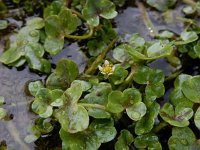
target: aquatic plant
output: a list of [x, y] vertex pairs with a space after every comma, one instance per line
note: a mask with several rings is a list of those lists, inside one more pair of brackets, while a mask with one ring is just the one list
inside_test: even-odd
[[[0, 57], [0, 61], [8, 66], [19, 67], [27, 63], [30, 68], [47, 74], [49, 74], [45, 82], [39, 81], [30, 82], [28, 86], [29, 93], [34, 97], [31, 105], [31, 109], [39, 118], [35, 120], [35, 124], [30, 128], [30, 134], [24, 139], [28, 144], [39, 139], [42, 135], [51, 134], [57, 128], [59, 129], [58, 133], [62, 144], [62, 149], [71, 150], [94, 150], [99, 148], [104, 143], [113, 142], [112, 145], [116, 150], [127, 150], [133, 146], [138, 149], [151, 149], [162, 150], [163, 138], [160, 134], [164, 129], [173, 134], [167, 139], [169, 149], [200, 149], [199, 140], [193, 132], [194, 128], [200, 129], [200, 96], [199, 92], [200, 88], [200, 75], [189, 75], [182, 73], [180, 67], [172, 74], [167, 78], [162, 70], [150, 67], [149, 63], [165, 57], [172, 65], [181, 66], [181, 58], [177, 54], [187, 55], [194, 59], [200, 59], [199, 33], [200, 29], [198, 23], [192, 19], [178, 18], [184, 22], [189, 23], [185, 29], [179, 36], [169, 31], [165, 31], [161, 33], [157, 32], [148, 16], [144, 19], [146, 26], [151, 29], [150, 34], [156, 39], [149, 41], [146, 40], [136, 33], [121, 42], [112, 26], [112, 19], [117, 16], [116, 8], [123, 5], [125, 1], [120, 3], [116, 0], [78, 0], [74, 1], [54, 1], [44, 9], [43, 17], [34, 17], [26, 21], [26, 25], [19, 30], [16, 39], [4, 53]], [[88, 61], [88, 65], [84, 72], [79, 72], [78, 65], [73, 61], [69, 59], [61, 59], [57, 64], [55, 70], [52, 70], [50, 61], [47, 56], [52, 56], [57, 54], [64, 48], [64, 42], [69, 40], [83, 41], [89, 57]], [[147, 0], [147, 4], [161, 11], [166, 11], [171, 7], [175, 5], [176, 0], [159, 2], [151, 0]], [[172, 81], [175, 79], [173, 89], [170, 93], [169, 100], [162, 103], [162, 99], [166, 92], [166, 84], [169, 80]], [[0, 21], [0, 29], [4, 30], [7, 26], [6, 21]], [[0, 108], [0, 118], [2, 119], [6, 116], [5, 109]], [[145, 11], [142, 2], [136, 2], [139, 8]], [[198, 11], [198, 7], [195, 7], [195, 11]], [[144, 16], [148, 15], [144, 11]], [[0, 100], [0, 105], [4, 103]]]

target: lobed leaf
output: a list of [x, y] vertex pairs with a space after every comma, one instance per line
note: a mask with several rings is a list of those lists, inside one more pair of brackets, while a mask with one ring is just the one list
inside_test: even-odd
[[121, 129], [120, 136], [118, 138], [117, 142], [115, 144], [115, 150], [123, 150], [121, 149], [125, 150], [129, 150], [129, 145], [131, 145], [131, 144], [134, 140], [133, 136], [128, 130], [124, 129], [122, 131]]
[[172, 130], [172, 135], [169, 139], [168, 141], [168, 145], [170, 150], [178, 150], [195, 149], [199, 149], [200, 147], [200, 145], [196, 142], [196, 138], [194, 134], [190, 128], [188, 127], [181, 128], [175, 127]]
[[61, 59], [58, 63], [55, 72], [50, 75], [47, 79], [46, 84], [47, 88], [52, 89], [60, 89], [65, 90], [70, 86], [71, 82], [75, 80], [77, 77], [79, 73], [78, 67], [76, 63], [68, 59]]
[[140, 135], [135, 138], [135, 140], [134, 144], [136, 148], [143, 149], [147, 148], [149, 149], [158, 150], [162, 150], [162, 147], [157, 136], [152, 134], [147, 134], [143, 135]]
[[147, 112], [137, 123], [136, 121], [135, 132], [138, 136], [139, 135], [145, 134], [150, 132], [152, 129], [154, 125], [155, 119], [157, 116], [159, 112], [160, 106], [158, 103], [154, 102], [147, 108]]

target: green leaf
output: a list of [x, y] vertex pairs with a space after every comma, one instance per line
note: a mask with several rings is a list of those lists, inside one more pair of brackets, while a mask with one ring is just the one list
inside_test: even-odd
[[92, 87], [91, 83], [81, 80], [75, 80], [70, 84], [72, 85], [76, 84], [80, 84], [81, 86], [82, 91], [87, 91]]
[[122, 105], [126, 100], [122, 92], [120, 91], [113, 91], [109, 94], [108, 98], [108, 102], [107, 107], [110, 111], [111, 109], [111, 112], [115, 113], [119, 113], [123, 111], [124, 109], [123, 105]]
[[67, 132], [62, 129], [60, 131], [60, 136], [62, 140], [62, 149], [81, 150], [86, 150], [84, 149], [91, 150], [96, 150], [100, 147], [101, 143], [105, 143], [111, 141], [116, 135], [116, 130], [113, 126], [113, 123], [109, 120], [94, 120], [89, 127], [85, 132], [80, 132], [73, 134]]
[[[43, 118], [47, 118], [51, 116], [53, 113], [53, 108], [49, 105], [46, 103], [45, 102], [46, 108], [45, 106], [45, 111], [44, 112], [39, 114], [39, 116]], [[45, 103], [40, 103], [43, 104]]]
[[63, 98], [65, 105], [64, 105], [57, 110], [56, 109], [55, 116], [59, 121], [63, 129], [67, 132], [74, 133], [85, 130], [88, 127], [89, 123], [89, 117], [87, 111], [83, 106], [79, 105], [77, 105], [77, 103], [82, 94], [82, 88], [80, 84], [78, 83], [71, 85], [71, 87], [67, 89], [64, 93], [62, 98]]
[[196, 12], [196, 8], [191, 6], [186, 6], [181, 10], [187, 15], [192, 15]]
[[40, 55], [44, 55], [42, 54], [44, 50], [43, 49], [43, 48], [41, 49], [42, 51], [35, 51], [40, 49], [34, 49], [38, 47], [33, 47], [35, 46], [30, 44], [26, 46], [25, 49], [25, 56], [27, 60], [29, 67], [35, 70], [38, 70], [45, 73], [49, 73], [51, 69], [51, 65], [49, 61], [42, 58], [41, 57]]
[[24, 48], [20, 47], [18, 49], [15, 45], [14, 47], [12, 47], [5, 51], [0, 57], [0, 61], [5, 64], [9, 64], [14, 63], [14, 62], [19, 60], [24, 54], [24, 51], [22, 49]]
[[58, 15], [58, 14], [63, 6], [65, 4], [61, 1], [57, 0], [55, 1], [54, 1], [50, 4], [52, 5], [47, 6], [44, 10], [44, 13], [43, 14], [44, 18], [48, 18], [46, 17], [53, 15]]
[[42, 57], [44, 54], [44, 49], [42, 45], [38, 43], [29, 43], [25, 45], [25, 51], [31, 51], [29, 50], [34, 51], [35, 55], [38, 57]]
[[150, 46], [147, 50], [147, 56], [150, 58], [166, 56], [170, 55], [173, 50], [173, 48], [171, 44], [169, 42], [168, 44], [164, 43], [163, 43], [159, 41], [160, 42], [157, 42]]
[[136, 121], [135, 132], [138, 136], [139, 135], [147, 133], [149, 133], [152, 129], [154, 125], [155, 119], [157, 116], [159, 112], [160, 106], [158, 103], [155, 102], [151, 104], [147, 109], [147, 113], [137, 122]]
[[121, 65], [115, 65], [115, 69], [113, 73], [113, 75], [112, 73], [109, 77], [110, 84], [111, 83], [115, 85], [118, 85], [124, 82], [124, 81], [128, 74], [128, 71], [124, 69]]
[[194, 121], [196, 126], [200, 131], [200, 106], [196, 111], [194, 117]]
[[42, 82], [40, 81], [36, 81], [34, 82], [30, 82], [28, 86], [28, 89], [30, 93], [32, 96], [36, 96], [37, 91], [42, 88], [44, 88], [44, 86]]
[[196, 40], [198, 38], [197, 34], [193, 31], [185, 31], [181, 33], [181, 39], [184, 41], [192, 42]]
[[0, 30], [6, 29], [8, 26], [8, 22], [5, 20], [0, 20]]
[[63, 8], [58, 15], [59, 18], [61, 22], [63, 28], [63, 32], [66, 34], [70, 34], [74, 32], [81, 23], [81, 21], [76, 15], [72, 14], [72, 11], [71, 13], [70, 9]]
[[183, 82], [191, 79], [193, 77], [191, 75], [183, 74], [182, 74], [178, 76], [174, 82], [175, 89], [176, 88], [180, 88], [178, 87], [182, 88]]
[[168, 103], [165, 103], [165, 104], [160, 111], [160, 115], [162, 118], [164, 120], [170, 124], [174, 126], [181, 127], [185, 127], [189, 125], [189, 121], [188, 121], [193, 115], [193, 110], [190, 108], [184, 108], [184, 107], [180, 105], [176, 106], [175, 111], [172, 105]]
[[194, 103], [187, 98], [186, 98], [181, 89], [182, 88], [175, 88], [170, 94], [170, 101], [174, 106], [181, 105], [184, 107], [191, 108], [192, 108]]
[[163, 84], [161, 83], [156, 83], [158, 84], [154, 83], [156, 84], [151, 84], [147, 85], [145, 89], [145, 93], [147, 97], [151, 97], [151, 99], [156, 100], [154, 99], [159, 98], [164, 95], [165, 91], [165, 88]]
[[5, 98], [2, 96], [0, 96], [0, 106], [4, 104], [5, 102]]
[[175, 127], [172, 130], [172, 135], [169, 139], [168, 141], [168, 145], [170, 150], [180, 150], [199, 149], [200, 147], [200, 145], [196, 142], [196, 138], [194, 134], [190, 128], [188, 127], [181, 128]]
[[184, 82], [185, 81], [189, 80], [193, 77], [192, 76], [184, 74], [182, 74], [178, 76], [174, 82], [175, 89], [170, 93], [170, 101], [174, 106], [181, 105], [188, 108], [192, 108], [193, 104], [192, 100], [191, 102], [183, 93], [182, 90], [182, 86]]
[[8, 66], [19, 67], [25, 64], [26, 60], [24, 56], [14, 62], [9, 64], [8, 65]]
[[153, 60], [169, 56], [172, 53], [173, 49], [172, 42], [163, 41], [159, 41], [152, 44], [150, 45], [151, 44], [146, 45], [150, 47], [134, 47], [131, 45], [126, 44], [122, 44], [124, 48], [124, 49], [132, 58], [132, 60], [136, 62], [144, 60]]
[[62, 33], [62, 25], [61, 21], [58, 16], [54, 15], [50, 16], [45, 19], [45, 31], [48, 37], [51, 38], [63, 38]]
[[126, 109], [127, 114], [131, 119], [136, 121], [141, 119], [146, 113], [147, 108], [146, 107], [144, 103], [143, 102], [140, 102], [136, 103], [133, 105], [127, 108]]
[[135, 138], [135, 142], [134, 143], [135, 147], [139, 149], [143, 149], [148, 148], [150, 150], [150, 149], [155, 150], [162, 150], [162, 147], [157, 136], [152, 134], [147, 134], [143, 135], [140, 135]]
[[82, 87], [80, 83], [75, 83], [77, 84], [71, 84], [70, 88], [67, 89], [64, 93], [64, 95], [67, 95], [67, 99], [69, 96], [71, 101], [73, 103], [79, 102], [78, 101], [82, 94]]
[[102, 52], [105, 47], [105, 44], [102, 42], [98, 42], [98, 40], [94, 39], [95, 40], [90, 40], [87, 44], [87, 48], [88, 46], [90, 56], [97, 56]]
[[58, 98], [54, 100], [50, 105], [55, 107], [59, 107], [64, 105], [64, 102], [62, 98]]
[[134, 76], [133, 78], [136, 83], [141, 84], [154, 84], [163, 83], [164, 81], [164, 74], [162, 70], [156, 69], [152, 69], [148, 67], [144, 66], [139, 66], [136, 70], [135, 74], [134, 72]]
[[89, 117], [87, 111], [84, 107], [75, 104], [73, 105], [69, 105], [61, 108], [55, 112], [55, 116], [58, 120], [61, 125], [62, 128], [67, 132], [72, 133], [76, 133], [84, 130], [88, 127], [89, 123]]
[[131, 46], [136, 47], [143, 47], [145, 45], [145, 41], [144, 38], [140, 37], [141, 36], [137, 33], [133, 34], [129, 39], [128, 42]]
[[31, 134], [29, 135], [27, 135], [24, 139], [25, 142], [27, 143], [31, 143], [36, 141], [39, 137], [39, 136]]
[[51, 91], [52, 90], [50, 90], [46, 88], [41, 88], [39, 89], [38, 89], [36, 93], [34, 102], [32, 104], [32, 110], [36, 113], [40, 115], [40, 117], [47, 118], [51, 116], [53, 112], [53, 110], [51, 104], [61, 97], [63, 93], [63, 91], [61, 90], [56, 89]]
[[198, 38], [198, 34], [197, 36], [196, 32], [192, 31], [183, 31], [180, 36], [183, 41], [178, 41], [177, 40], [176, 45], [181, 45], [190, 43], [196, 41]]
[[48, 103], [50, 102], [51, 98], [51, 91], [48, 89], [44, 88], [40, 88], [37, 92], [35, 96], [35, 100], [34, 101], [32, 104], [32, 110], [36, 113], [40, 115], [41, 114], [43, 114], [48, 111], [48, 112], [51, 111], [48, 107], [49, 107]]
[[[81, 100], [81, 102], [91, 104], [99, 104], [105, 106], [106, 106], [108, 100], [108, 96], [109, 94], [112, 90], [112, 88], [110, 84], [106, 83], [100, 83], [96, 85], [93, 85], [91, 92], [85, 96], [83, 100]], [[86, 108], [88, 110], [88, 114], [93, 117], [96, 118], [110, 118], [110, 113], [109, 113], [104, 110], [99, 109], [95, 108], [88, 108], [90, 107]]]
[[193, 49], [195, 54], [199, 59], [200, 57], [200, 42], [198, 41], [196, 45], [194, 45]]
[[41, 118], [37, 118], [39, 119], [36, 119], [34, 127], [38, 130], [36, 131], [38, 131], [43, 134], [46, 134], [52, 131], [53, 130], [53, 126], [50, 121], [52, 120], [48, 118], [47, 119]]
[[90, 123], [89, 130], [92, 130], [95, 134], [97, 137], [98, 135], [98, 139], [101, 143], [105, 143], [110, 141], [115, 138], [116, 134], [117, 133], [115, 128], [114, 125], [113, 121], [108, 119], [98, 119], [94, 120], [91, 124]]
[[62, 149], [65, 150], [86, 150], [84, 149], [91, 150], [96, 150], [100, 147], [101, 143], [98, 140], [97, 136], [96, 136], [92, 134], [91, 135], [89, 131], [87, 135], [87, 132], [81, 132], [73, 134], [71, 134], [67, 132], [62, 129], [61, 129], [59, 133], [60, 133], [60, 136], [62, 140]]
[[137, 89], [131, 88], [124, 90], [123, 94], [121, 91], [113, 91], [108, 95], [108, 99], [107, 108], [110, 112], [115, 113], [119, 113], [126, 109], [126, 111], [129, 117], [134, 120], [139, 120], [145, 115], [146, 111], [146, 106], [141, 101], [141, 96], [140, 92]]
[[129, 150], [129, 145], [131, 145], [131, 144], [134, 140], [133, 135], [127, 130], [123, 129], [122, 131], [121, 129], [120, 136], [118, 138], [117, 142], [115, 144], [115, 150], [123, 150], [121, 149], [125, 150]]
[[114, 59], [115, 59], [120, 62], [125, 62], [130, 60], [130, 57], [126, 51], [125, 51], [123, 46], [121, 45], [117, 47], [113, 50], [113, 55]]
[[61, 59], [58, 63], [55, 72], [50, 75], [47, 79], [46, 84], [47, 88], [52, 89], [61, 89], [66, 90], [70, 85], [72, 81], [76, 79], [79, 73], [78, 67], [77, 64], [72, 61], [68, 59]]
[[82, 13], [84, 17], [87, 21], [87, 23], [93, 26], [94, 26], [94, 27], [99, 25], [99, 16], [100, 16], [106, 19], [111, 19], [117, 16], [117, 12], [115, 10], [115, 6], [111, 1], [107, 0], [101, 0], [101, 1], [99, 0], [95, 1], [91, 0], [87, 0], [86, 3], [86, 4], [83, 10], [82, 9]]
[[6, 115], [7, 113], [5, 109], [4, 108], [0, 108], [0, 119], [3, 119]]
[[40, 33], [39, 30], [37, 30], [31, 27], [27, 26], [26, 26], [22, 28], [21, 28], [18, 34], [17, 35], [17, 41], [16, 41], [18, 45], [23, 46], [21, 45], [25, 45], [30, 42], [34, 43], [38, 42], [40, 37]]
[[61, 37], [57, 38], [59, 37], [54, 38], [56, 37], [47, 37], [45, 40], [44, 47], [46, 52], [47, 51], [49, 53], [51, 54], [49, 55], [55, 55], [59, 53], [63, 48], [64, 44], [64, 38]]
[[159, 32], [159, 36], [158, 34], [159, 38], [165, 39], [168, 38], [166, 39], [171, 39], [176, 35], [172, 32], [167, 30], [162, 31], [160, 34]]
[[166, 11], [167, 9], [175, 4], [177, 0], [147, 0], [147, 4], [155, 8], [160, 11]]
[[200, 92], [199, 94], [200, 86], [200, 76], [195, 76], [183, 82], [182, 86], [182, 90], [185, 96], [191, 101], [195, 103], [200, 103]]
[[44, 18], [37, 17], [36, 17], [29, 19], [26, 23], [26, 25], [34, 29], [40, 29], [44, 27], [45, 23], [43, 19]]

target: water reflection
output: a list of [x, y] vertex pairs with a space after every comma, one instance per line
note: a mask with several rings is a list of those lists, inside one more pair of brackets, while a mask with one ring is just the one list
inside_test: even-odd
[[[6, 102], [5, 107], [8, 112], [8, 114], [13, 114], [13, 119], [10, 121], [0, 121], [0, 141], [5, 140], [9, 150], [13, 150], [17, 147], [25, 148], [26, 146], [24, 142], [24, 138], [27, 134], [27, 129], [30, 124], [31, 124], [35, 117], [32, 113], [29, 112], [29, 103], [32, 97], [28, 97], [25, 93], [25, 89], [24, 88], [27, 82], [31, 80], [42, 79], [45, 77], [41, 77], [34, 73], [31, 73], [27, 67], [22, 71], [17, 71], [17, 69], [16, 68], [10, 69], [1, 64], [0, 65], [0, 84], [1, 86], [0, 91], [0, 95], [4, 97]], [[34, 147], [31, 144], [30, 147]]]

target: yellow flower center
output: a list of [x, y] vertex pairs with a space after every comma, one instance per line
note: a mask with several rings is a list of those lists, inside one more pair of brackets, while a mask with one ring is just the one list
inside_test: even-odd
[[102, 72], [106, 74], [114, 73], [113, 72], [113, 68], [112, 70], [113, 66], [112, 64], [103, 64], [102, 68]]

